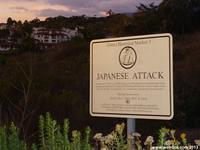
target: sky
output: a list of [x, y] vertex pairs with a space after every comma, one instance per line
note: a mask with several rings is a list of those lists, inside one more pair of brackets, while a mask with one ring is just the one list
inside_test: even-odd
[[0, 22], [6, 22], [7, 18], [10, 17], [13, 19], [18, 20], [32, 20], [36, 18], [43, 20], [48, 17], [55, 17], [60, 15], [68, 17], [71, 16], [77, 16], [81, 15], [92, 16], [96, 15], [97, 16], [105, 16], [107, 11], [110, 9], [114, 12], [119, 13], [125, 13], [132, 12], [136, 11], [136, 6], [137, 6], [141, 3], [145, 4], [153, 2], [158, 5], [161, 1], [162, 0], [0, 0]]

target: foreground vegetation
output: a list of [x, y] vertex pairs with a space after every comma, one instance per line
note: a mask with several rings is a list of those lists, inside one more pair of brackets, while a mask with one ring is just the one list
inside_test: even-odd
[[104, 136], [100, 133], [95, 134], [92, 139], [91, 130], [88, 126], [82, 135], [80, 131], [74, 130], [70, 134], [70, 130], [69, 123], [68, 119], [65, 119], [63, 125], [58, 124], [57, 121], [52, 118], [49, 113], [46, 113], [45, 117], [41, 115], [39, 118], [39, 123], [38, 140], [37, 144], [32, 144], [28, 143], [28, 145], [24, 140], [20, 140], [18, 128], [12, 122], [9, 128], [5, 127], [0, 127], [0, 149], [3, 150], [29, 150], [27, 149], [34, 150], [93, 150], [91, 149], [98, 150], [132, 150], [130, 149], [140, 150], [144, 149], [149, 150], [154, 146], [159, 146], [162, 150], [162, 147], [167, 147], [171, 146], [178, 147], [182, 146], [187, 147], [193, 146], [194, 148], [198, 149], [198, 146], [200, 146], [200, 139], [195, 139], [193, 145], [187, 142], [186, 133], [181, 133], [179, 138], [176, 137], [175, 130], [171, 130], [166, 128], [161, 128], [158, 132], [158, 136], [156, 140], [152, 136], [148, 136], [143, 142], [140, 134], [135, 132], [127, 136], [124, 133], [125, 123], [117, 124], [115, 128], [111, 133]]

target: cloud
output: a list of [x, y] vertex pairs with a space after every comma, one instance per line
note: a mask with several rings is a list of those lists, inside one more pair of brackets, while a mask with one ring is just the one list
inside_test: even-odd
[[97, 0], [46, 0], [49, 2], [47, 3], [54, 4], [58, 4], [70, 6], [75, 8], [80, 7], [78, 8], [85, 7], [93, 6], [94, 2], [95, 1]]
[[69, 16], [67, 17], [71, 16], [75, 16], [78, 15], [77, 12], [72, 10], [68, 11], [63, 10], [49, 9], [44, 9], [38, 12], [39, 14], [38, 15], [42, 17], [52, 17], [61, 16], [59, 15], [64, 16]]
[[145, 4], [153, 2], [155, 2], [155, 4], [159, 4], [162, 0], [46, 0], [47, 3], [53, 5], [60, 5], [65, 6], [71, 9], [76, 10], [76, 13], [68, 11], [66, 13], [65, 11], [53, 10], [47, 9], [49, 10], [42, 10], [40, 14], [41, 16], [43, 15], [48, 16], [48, 12], [50, 16], [51, 15], [56, 16], [52, 13], [58, 14], [60, 11], [60, 15], [62, 15], [66, 14], [67, 16], [80, 15], [95, 16], [93, 15], [101, 16], [105, 13], [101, 13], [107, 11], [110, 9], [112, 9], [112, 11], [117, 13], [121, 13], [125, 12], [125, 13], [129, 12], [133, 12], [137, 10], [136, 6], [137, 6], [141, 3]]
[[38, 11], [38, 15], [41, 17], [55, 17], [60, 15], [63, 16], [67, 17], [74, 16], [78, 16], [82, 15], [91, 16], [97, 15], [98, 16], [105, 16], [106, 13], [102, 11], [99, 11], [94, 8], [89, 8], [91, 9], [85, 8], [81, 8], [77, 10], [73, 9], [67, 10], [69, 11], [54, 9], [45, 9]]
[[90, 12], [95, 9], [96, 11], [93, 12], [102, 11], [103, 11], [111, 9], [114, 11], [121, 11], [125, 9], [130, 11], [131, 10], [133, 11], [134, 6], [136, 1], [134, 0], [125, 0], [121, 1], [111, 0], [66, 0], [49, 0], [47, 1], [51, 4], [58, 4], [63, 5], [76, 9], [81, 12], [82, 12], [82, 14], [84, 9], [84, 13], [88, 14], [88, 12]]
[[117, 4], [114, 0], [111, 0], [107, 1], [102, 1], [100, 4], [99, 2], [98, 9], [103, 10], [107, 10], [111, 9], [115, 12], [119, 13], [124, 12], [131, 12], [135, 11], [134, 8], [135, 10], [136, 1], [132, 1], [128, 0], [118, 1]]
[[0, 0], [0, 22], [6, 22], [7, 18], [11, 17], [12, 18], [16, 20], [20, 20], [24, 21], [25, 20], [29, 20], [33, 19], [37, 17], [33, 11], [32, 11], [34, 7], [36, 7], [41, 4], [35, 1], [31, 0]]
[[12, 10], [17, 13], [23, 13], [31, 11], [30, 10], [24, 7], [20, 7], [16, 6], [17, 7], [11, 7], [11, 11]]
[[140, 4], [141, 3], [147, 4], [148, 3], [155, 2], [155, 4], [159, 4], [162, 0], [4, 0], [0, 0], [0, 21], [4, 20], [5, 21], [7, 17], [12, 17], [18, 19], [24, 20], [25, 19], [30, 20], [36, 17], [43, 19], [47, 17], [52, 17], [60, 15], [67, 16], [75, 16], [82, 15], [93, 16], [95, 15], [100, 16], [104, 16], [106, 11], [110, 10], [111, 8], [114, 13], [132, 12], [136, 11], [136, 6]]
[[[19, 2], [33, 2], [38, 0], [17, 0]], [[13, 2], [14, 1], [15, 3], [16, 0], [5, 0], [8, 2]]]
[[162, 1], [160, 0], [46, 0], [51, 4], [58, 4], [63, 5], [77, 9], [81, 9], [85, 8], [85, 11], [93, 9], [95, 9], [99, 11], [105, 11], [111, 9], [115, 12], [132, 12], [136, 10], [136, 6], [140, 4], [140, 3], [144, 3], [144, 4], [153, 2], [158, 3]]

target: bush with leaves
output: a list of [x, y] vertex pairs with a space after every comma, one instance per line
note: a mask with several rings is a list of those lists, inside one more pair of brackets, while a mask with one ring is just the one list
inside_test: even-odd
[[15, 123], [11, 123], [10, 127], [8, 128], [7, 129], [4, 125], [4, 127], [0, 127], [0, 150], [27, 150], [27, 147], [25, 143], [21, 140], [20, 140], [19, 136], [19, 132], [18, 128], [13, 124]]
[[41, 150], [88, 150], [92, 149], [92, 147], [89, 140], [90, 138], [90, 133], [91, 131], [89, 127], [86, 128], [84, 136], [82, 137], [80, 132], [76, 130], [72, 131], [72, 134], [71, 139], [70, 141], [69, 134], [69, 122], [66, 118], [64, 121], [63, 128], [61, 129], [60, 125], [55, 121], [57, 120], [53, 120], [49, 113], [46, 113], [46, 117], [40, 116], [39, 123], [39, 147], [37, 147]]
[[[142, 142], [142, 136], [138, 133], [133, 133], [127, 136], [124, 133], [125, 123], [117, 124], [114, 130], [110, 134], [103, 136], [103, 133], [98, 133], [93, 137], [94, 143], [91, 140], [91, 130], [88, 126], [85, 130], [84, 135], [81, 135], [81, 131], [73, 130], [70, 137], [69, 132], [69, 120], [65, 119], [62, 127], [58, 124], [56, 120], [52, 119], [50, 113], [46, 113], [45, 117], [41, 115], [39, 119], [39, 139], [37, 144], [28, 145], [24, 141], [20, 139], [19, 134], [18, 128], [13, 123], [8, 127], [0, 127], [0, 150], [134, 150], [150, 150], [153, 146], [162, 147], [167, 147], [172, 146], [177, 147], [184, 146], [188, 147], [192, 145], [187, 141], [186, 133], [181, 133], [179, 138], [176, 137], [175, 130], [171, 130], [166, 128], [161, 128], [158, 133], [158, 138], [155, 143], [153, 136], [148, 136], [144, 142]], [[193, 141], [195, 143], [194, 147], [197, 148], [200, 146], [200, 138]]]

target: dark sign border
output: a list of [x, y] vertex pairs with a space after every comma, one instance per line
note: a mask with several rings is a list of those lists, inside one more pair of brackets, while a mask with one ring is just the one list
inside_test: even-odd
[[[133, 38], [121, 39], [122, 40], [117, 39], [111, 40], [107, 39], [100, 41], [92, 42], [92, 48], [90, 52], [92, 57], [91, 60], [92, 62], [90, 62], [91, 64], [91, 68], [90, 66], [91, 72], [91, 82], [90, 84], [91, 88], [90, 93], [91, 91], [90, 100], [90, 109], [93, 115], [95, 116], [95, 114], [98, 115], [105, 115], [104, 117], [106, 117], [106, 115], [114, 115], [112, 116], [118, 117], [118, 115], [123, 116], [123, 115], [130, 116], [138, 116], [138, 117], [142, 116], [146, 116], [151, 117], [149, 116], [156, 117], [171, 117], [173, 115], [172, 112], [172, 99], [171, 84], [172, 75], [171, 70], [174, 69], [170, 67], [172, 66], [173, 67], [171, 63], [171, 52], [173, 53], [172, 49], [171, 48], [172, 43], [171, 42], [170, 38], [172, 38], [168, 35], [165, 35], [161, 36], [153, 36]], [[141, 114], [133, 113], [135, 114], [123, 113], [109, 113], [95, 112], [94, 110], [93, 99], [93, 57], [93, 45], [97, 43], [101, 43], [116, 42], [122, 41], [137, 40], [145, 39], [160, 38], [165, 38], [167, 37], [169, 41], [169, 84], [170, 102], [170, 114], [168, 115], [157, 115], [145, 114]], [[151, 119], [149, 118], [141, 117], [141, 119], [145, 118], [146, 119]], [[127, 117], [122, 117], [125, 118]]]

